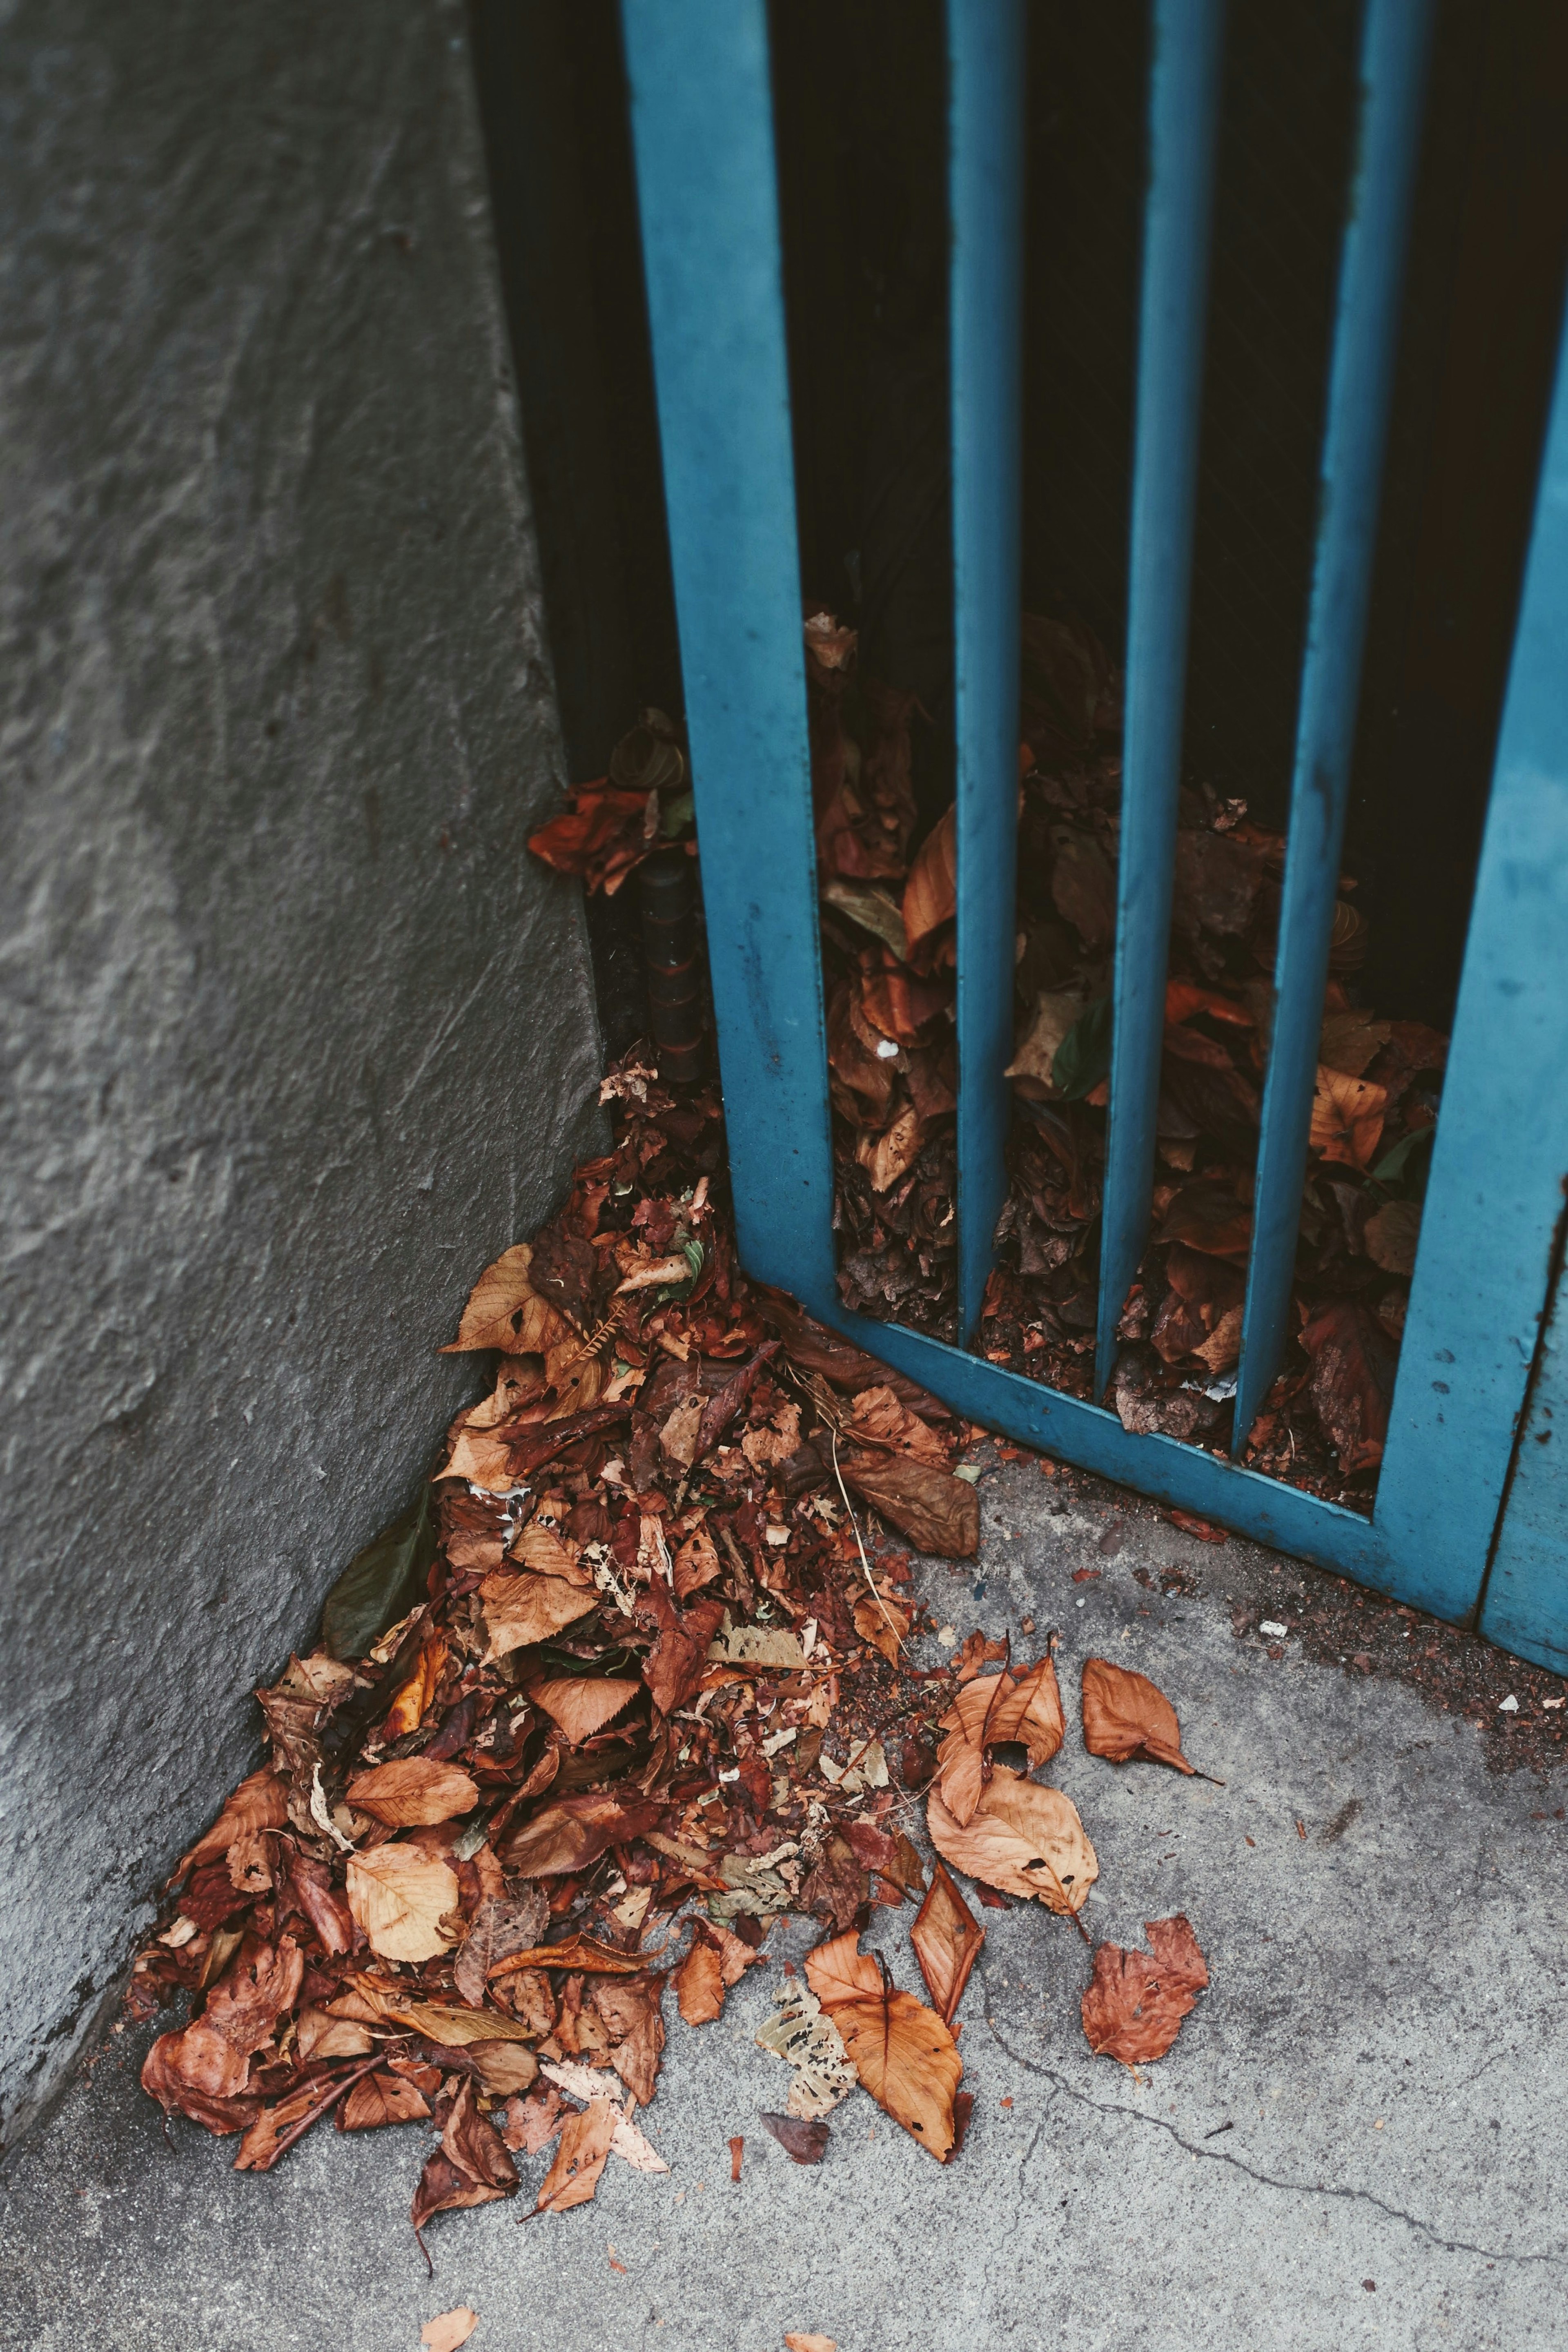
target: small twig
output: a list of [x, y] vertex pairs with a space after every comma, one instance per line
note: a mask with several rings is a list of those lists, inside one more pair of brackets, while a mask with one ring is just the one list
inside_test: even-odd
[[385, 2050], [379, 2051], [351, 2073], [336, 2083], [327, 2096], [310, 2108], [278, 2137], [266, 2168], [270, 2170], [286, 2152], [361, 2078], [385, 2063]]
[[894, 1636], [896, 1645], [902, 1654], [905, 1645], [875, 1583], [869, 1559], [838, 1461], [836, 1431], [830, 1426], [832, 1465], [834, 1473], [855, 1538], [857, 1548], [870, 1592]]

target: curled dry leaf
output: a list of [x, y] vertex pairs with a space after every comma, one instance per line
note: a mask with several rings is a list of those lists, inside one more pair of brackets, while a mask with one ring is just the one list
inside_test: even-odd
[[428, 2352], [458, 2352], [458, 2347], [466, 2343], [478, 2325], [478, 2315], [469, 2305], [461, 2305], [425, 2322], [421, 2332], [421, 2343]]
[[345, 1794], [349, 1805], [392, 1827], [432, 1825], [469, 1813], [478, 1802], [479, 1790], [467, 1772], [455, 1765], [418, 1756], [394, 1760], [357, 1774], [350, 1780]]
[[404, 2078], [381, 2070], [366, 2075], [352, 2086], [338, 2111], [339, 2128], [347, 2131], [371, 2129], [428, 2117], [431, 2109], [417, 2085]]
[[953, 1867], [1002, 1892], [1036, 1897], [1061, 1916], [1080, 1912], [1098, 1873], [1097, 1859], [1074, 1806], [1061, 1791], [1029, 1781], [1005, 1768], [996, 1767], [968, 1825], [956, 1822], [934, 1789], [927, 1803], [927, 1829], [939, 1853]]
[[460, 2084], [437, 2149], [428, 2158], [410, 2210], [416, 2235], [426, 2220], [440, 2210], [474, 2207], [514, 2194], [517, 2185], [517, 2172], [497, 2132], [477, 2108], [473, 2083], [465, 2078]]
[[922, 1552], [936, 1557], [968, 1558], [977, 1550], [979, 1537], [979, 1503], [976, 1487], [933, 1465], [908, 1455], [894, 1456], [868, 1452], [840, 1454], [840, 1466], [846, 1484], [904, 1534]]
[[457, 1338], [440, 1352], [462, 1352], [497, 1348], [505, 1355], [540, 1354], [575, 1336], [564, 1315], [535, 1292], [528, 1276], [533, 1252], [531, 1244], [522, 1243], [505, 1252], [478, 1279], [465, 1307]]
[[972, 1817], [987, 1777], [987, 1751], [996, 1744], [1009, 1742], [1025, 1744], [1031, 1767], [1041, 1766], [1059, 1751], [1064, 1737], [1064, 1718], [1054, 1664], [1049, 1654], [1033, 1667], [966, 1681], [941, 1723], [948, 1734], [938, 1752], [938, 1785], [944, 1804], [956, 1820], [966, 1825]]
[[1311, 1394], [1321, 1423], [1334, 1446], [1343, 1470], [1347, 1473], [1375, 1467], [1383, 1459], [1397, 1352], [1384, 1328], [1359, 1300], [1340, 1297], [1322, 1304], [1301, 1332], [1301, 1344], [1312, 1360]]
[[294, 2006], [303, 1977], [303, 1957], [293, 1938], [284, 1935], [276, 1948], [266, 1944], [248, 1960], [239, 1961], [213, 1987], [202, 2015], [181, 2031], [164, 2034], [152, 2044], [141, 2070], [142, 2086], [166, 2109], [175, 2107], [221, 2135], [250, 2118], [233, 2119], [225, 2106], [246, 2092], [251, 2056], [272, 2038], [281, 2018]]
[[758, 2119], [796, 2163], [813, 2166], [822, 2161], [831, 2139], [831, 2127], [825, 2121], [807, 2119], [786, 2114], [760, 2110]]
[[666, 1976], [659, 1972], [649, 1972], [628, 1979], [602, 1979], [594, 1983], [591, 1994], [592, 2005], [612, 2038], [611, 2063], [638, 2104], [647, 2105], [653, 2098], [665, 2036], [661, 2007]]
[[581, 1563], [580, 1547], [540, 1520], [532, 1519], [524, 1526], [511, 1546], [508, 1558], [526, 1570], [539, 1575], [556, 1577], [591, 1593], [594, 1589], [591, 1574]]
[[932, 1885], [911, 1928], [911, 1940], [925, 1982], [943, 2022], [951, 2025], [961, 1994], [985, 1940], [985, 1933], [974, 1917], [945, 1867], [939, 1863], [935, 1865]]
[[594, 2097], [584, 2110], [563, 2120], [557, 2154], [539, 2189], [536, 2211], [563, 2211], [593, 2200], [612, 2145], [619, 2115], [613, 2102], [604, 2097]]
[[530, 1879], [580, 1871], [613, 1844], [627, 1843], [656, 1826], [663, 1808], [658, 1802], [590, 1790], [548, 1806], [505, 1840], [500, 1858], [509, 1873]]
[[488, 1970], [491, 1976], [503, 1976], [525, 1969], [553, 1968], [579, 1973], [601, 1973], [634, 1975], [644, 1967], [643, 1955], [580, 1933], [553, 1945], [530, 1945], [503, 1957]]
[[951, 806], [925, 840], [916, 856], [906, 883], [900, 912], [910, 959], [918, 965], [921, 949], [955, 913], [956, 877], [956, 814]]
[[1081, 2000], [1084, 2033], [1095, 2053], [1111, 2055], [1131, 2067], [1155, 2060], [1169, 2051], [1181, 2023], [1209, 1980], [1206, 1960], [1185, 1914], [1145, 1924], [1151, 1952], [1130, 1951], [1108, 1942], [1096, 1948], [1092, 1980]]
[[596, 1735], [622, 1713], [644, 1687], [640, 1680], [582, 1676], [557, 1678], [529, 1685], [527, 1696], [559, 1726], [570, 1745], [575, 1748]]
[[318, 2007], [304, 2007], [297, 2014], [294, 2053], [298, 2063], [304, 2063], [370, 2054], [376, 2045], [364, 2024], [351, 2020], [334, 2017]]
[[726, 1993], [720, 1953], [716, 1941], [705, 1931], [703, 1922], [695, 1921], [691, 1949], [676, 1969], [674, 1980], [682, 2020], [693, 2026], [716, 2020], [722, 2012]]
[[794, 2332], [785, 2334], [784, 2342], [787, 2352], [838, 2352], [837, 2341], [818, 2334]]
[[227, 1853], [236, 1841], [266, 1830], [284, 1828], [287, 1821], [288, 1783], [267, 1767], [263, 1767], [245, 1779], [227, 1799], [216, 1821], [182, 1858], [172, 1875], [176, 1879]]
[[856, 1599], [851, 1613], [856, 1633], [873, 1646], [895, 1667], [900, 1664], [903, 1643], [908, 1633], [911, 1621], [909, 1611], [881, 1595], [873, 1600], [869, 1594]]
[[1179, 1722], [1170, 1701], [1150, 1678], [1096, 1656], [1084, 1662], [1082, 1683], [1083, 1739], [1088, 1752], [1119, 1763], [1136, 1758], [1166, 1763], [1190, 1776], [1194, 1769], [1182, 1752]]
[[354, 1919], [364, 1931], [372, 1950], [383, 1958], [402, 1961], [423, 1961], [448, 1950], [452, 1940], [440, 1923], [458, 1907], [460, 1888], [455, 1872], [439, 1856], [422, 1847], [403, 1843], [391, 1843], [349, 1857], [346, 1874], [347, 1901]]
[[470, 2051], [483, 2091], [492, 2097], [506, 2098], [525, 2090], [536, 2080], [539, 2064], [533, 2052], [518, 2041], [491, 2041], [479, 2043]]
[[[610, 2153], [627, 2162], [633, 2169], [649, 2174], [667, 2173], [670, 2168], [634, 2125], [626, 2110], [616, 2106]], [[551, 2082], [570, 2093], [572, 2096], [590, 2102], [605, 2097], [609, 2087], [606, 2077], [588, 2066], [571, 2062], [547, 2063], [541, 2070]]]

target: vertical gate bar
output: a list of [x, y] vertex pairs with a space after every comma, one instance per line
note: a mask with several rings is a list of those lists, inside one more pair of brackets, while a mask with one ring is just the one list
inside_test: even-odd
[[[1492, 785], [1375, 1514], [1401, 1595], [1451, 1618], [1473, 1607], [1494, 1530], [1545, 1308], [1568, 1160], [1568, 332], [1565, 326], [1500, 733]], [[1568, 1425], [1554, 1428], [1547, 1450], [1526, 1435], [1511, 1502], [1484, 1599], [1482, 1631], [1559, 1670], [1568, 1651], [1563, 1524], [1542, 1508], [1546, 1459], [1568, 1445]], [[1564, 1302], [1559, 1283], [1556, 1347], [1535, 1392], [1538, 1412], [1563, 1380]], [[1557, 1494], [1568, 1492], [1560, 1464]]]
[[993, 1255], [993, 1230], [1006, 1195], [1007, 1067], [1012, 1053], [1021, 518], [1020, 383], [1025, 14], [1022, 0], [948, 0], [951, 241], [951, 391], [955, 586], [956, 942], [958, 1312], [960, 1345], [976, 1331]]
[[738, 1243], [747, 1270], [820, 1302], [832, 1297], [831, 1181], [792, 449], [765, 0], [624, 0], [622, 16], [667, 510]]
[[1146, 1242], [1154, 1168], [1181, 754], [1213, 191], [1222, 61], [1223, 0], [1156, 0], [1149, 110], [1150, 158], [1141, 289], [1129, 585], [1125, 737], [1116, 925], [1113, 1025], [1103, 1205], [1094, 1394], [1103, 1396], [1112, 1376], [1121, 1308]]
[[1367, 0], [1362, 43], [1357, 153], [1341, 263], [1319, 494], [1319, 519], [1292, 776], [1291, 815], [1275, 972], [1275, 1012], [1263, 1103], [1233, 1443], [1239, 1453], [1280, 1364], [1285, 1339], [1356, 716], [1399, 320], [1399, 298], [1421, 123], [1421, 102], [1432, 15], [1431, 0]]

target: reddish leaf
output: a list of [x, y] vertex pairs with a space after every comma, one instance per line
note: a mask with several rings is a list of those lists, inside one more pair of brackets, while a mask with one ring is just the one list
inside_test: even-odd
[[162, 2035], [149, 2052], [141, 2071], [142, 2086], [166, 2108], [175, 2107], [220, 2135], [236, 2127], [225, 2105], [246, 2092], [251, 2056], [271, 2039], [282, 2016], [294, 2005], [303, 1977], [303, 1958], [293, 1938], [285, 1935], [276, 1948], [265, 1944], [252, 1958], [237, 1961], [212, 1990], [202, 2015], [182, 2031]]
[[1382, 1325], [1359, 1301], [1342, 1297], [1322, 1307], [1301, 1332], [1301, 1344], [1313, 1361], [1310, 1391], [1321, 1423], [1337, 1453], [1342, 1469], [1347, 1474], [1378, 1465], [1383, 1457], [1392, 1399], [1396, 1352]]
[[1209, 1980], [1207, 1963], [1185, 1915], [1145, 1924], [1152, 1953], [1127, 1950], [1108, 1942], [1095, 1949], [1092, 1981], [1082, 1998], [1082, 2025], [1092, 2051], [1114, 2057], [1131, 2067], [1160, 2058], [1170, 2049], [1181, 2023]]
[[822, 2160], [830, 2142], [831, 2127], [824, 2121], [809, 2119], [762, 2110], [758, 2119], [796, 2163], [813, 2166]]

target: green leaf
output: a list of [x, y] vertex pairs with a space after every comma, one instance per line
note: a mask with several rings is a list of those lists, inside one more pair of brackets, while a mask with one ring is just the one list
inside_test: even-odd
[[907, 960], [908, 945], [901, 910], [897, 903], [878, 887], [831, 877], [821, 884], [821, 896], [825, 902], [888, 946], [901, 961]]
[[384, 1631], [404, 1616], [425, 1597], [428, 1573], [436, 1551], [436, 1532], [428, 1482], [423, 1484], [416, 1501], [349, 1562], [330, 1590], [322, 1612], [321, 1640], [329, 1655], [341, 1661], [364, 1657]]
[[1436, 1128], [1428, 1127], [1406, 1135], [1384, 1156], [1371, 1172], [1373, 1182], [1386, 1188], [1403, 1188], [1410, 1197], [1420, 1201], [1424, 1196], [1429, 1166], [1423, 1154], [1433, 1139]]
[[1092, 1000], [1066, 1035], [1052, 1059], [1051, 1073], [1053, 1086], [1069, 1099], [1081, 1099], [1090, 1094], [1110, 1073], [1113, 1000], [1109, 995]]
[[693, 792], [689, 788], [672, 796], [667, 803], [662, 803], [658, 832], [664, 839], [672, 839], [695, 821], [695, 803]]

